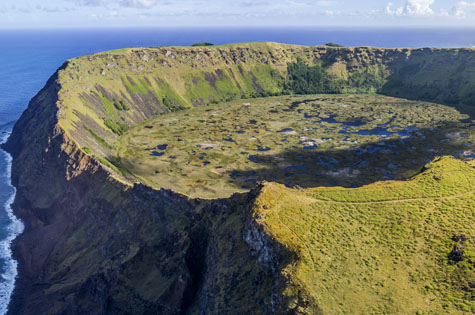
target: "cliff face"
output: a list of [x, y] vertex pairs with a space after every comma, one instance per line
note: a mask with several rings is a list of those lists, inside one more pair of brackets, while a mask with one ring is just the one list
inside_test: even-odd
[[[55, 107], [56, 93], [60, 89], [54, 76], [33, 101], [17, 125], [6, 147], [14, 156], [12, 179], [18, 190], [14, 206], [16, 214], [26, 223], [26, 230], [14, 243], [15, 256], [19, 263], [21, 276], [17, 283], [10, 309], [10, 314], [79, 314], [135, 314], [162, 313], [167, 314], [234, 311], [238, 313], [263, 312], [284, 307], [278, 296], [280, 278], [264, 276], [278, 271], [279, 259], [278, 246], [269, 241], [261, 245], [265, 236], [254, 236], [258, 244], [251, 248], [243, 239], [251, 225], [250, 209], [258, 190], [226, 200], [193, 200], [166, 190], [154, 190], [139, 184], [126, 185], [116, 180], [95, 160], [81, 151], [57, 125]], [[258, 257], [263, 250], [269, 255], [272, 245], [276, 252], [262, 262]]]
[[[298, 257], [268, 234], [253, 216], [253, 207], [261, 188], [222, 200], [191, 199], [170, 191], [153, 189], [134, 182], [122, 172], [113, 156], [122, 128], [141, 122], [159, 113], [233, 98], [280, 93], [286, 73], [286, 64], [300, 57], [310, 63], [323, 62], [328, 70], [345, 79], [353, 73], [369, 71], [386, 80], [389, 94], [404, 95], [419, 87], [451, 89], [462, 100], [465, 96], [464, 84], [447, 84], [430, 75], [436, 64], [453, 55], [451, 63], [460, 67], [474, 58], [472, 51], [442, 50], [418, 51], [365, 48], [339, 49], [324, 47], [303, 47], [272, 44], [252, 44], [217, 48], [168, 48], [132, 49], [82, 57], [68, 62], [51, 78], [43, 90], [36, 96], [15, 126], [11, 137], [5, 147], [13, 156], [12, 182], [18, 188], [13, 210], [26, 224], [25, 232], [14, 242], [14, 253], [20, 267], [18, 280], [10, 310], [10, 314], [108, 314], [247, 313], [320, 312], [315, 300], [302, 294], [289, 301], [283, 293], [286, 289], [288, 276], [281, 271]], [[402, 64], [421, 64], [417, 73], [427, 79], [416, 79]], [[420, 96], [438, 99], [442, 93]], [[426, 58], [418, 59], [419, 53], [435, 60], [428, 63]], [[462, 70], [460, 78], [466, 78], [467, 70]], [[397, 80], [401, 80], [401, 85], [389, 86]]]

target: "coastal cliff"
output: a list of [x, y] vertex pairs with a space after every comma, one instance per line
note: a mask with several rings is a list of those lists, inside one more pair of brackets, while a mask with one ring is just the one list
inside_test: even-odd
[[[32, 102], [18, 124], [7, 146], [14, 158], [12, 180], [18, 191], [14, 204], [15, 212], [26, 224], [25, 232], [14, 242], [14, 253], [19, 262], [21, 276], [17, 282], [13, 299], [9, 309], [11, 314], [107, 314], [130, 314], [202, 312], [213, 313], [231, 310], [238, 312], [265, 312], [283, 307], [278, 294], [280, 277], [263, 277], [276, 272], [279, 265], [278, 246], [256, 233], [250, 215], [250, 208], [259, 188], [247, 194], [236, 195], [226, 200], [194, 200], [167, 190], [155, 190], [140, 184], [129, 185], [116, 180], [94, 159], [82, 152], [56, 124], [55, 100], [59, 87], [54, 76]], [[265, 250], [267, 256], [261, 261], [259, 254]], [[253, 245], [252, 249], [245, 241], [244, 235]]]
[[[462, 106], [471, 106], [470, 81], [470, 67], [461, 68], [475, 61], [473, 50], [449, 50], [306, 47], [264, 43], [208, 48], [184, 48], [174, 47], [122, 50], [81, 57], [66, 62], [33, 99], [16, 125], [5, 149], [13, 156], [12, 183], [18, 189], [13, 207], [16, 215], [25, 222], [25, 231], [13, 244], [14, 257], [19, 261], [19, 276], [9, 310], [11, 314], [154, 314], [282, 313], [315, 314], [323, 311], [319, 299], [304, 282], [290, 281], [303, 259], [302, 248], [283, 238], [279, 225], [266, 220], [267, 214], [284, 194], [270, 184], [263, 183], [249, 192], [215, 200], [194, 199], [171, 191], [141, 184], [113, 157], [121, 135], [127, 128], [160, 114], [232, 99], [279, 94], [283, 92], [287, 72], [287, 64], [301, 58], [310, 64], [323, 63], [327, 72], [349, 81], [357, 73], [381, 80], [381, 92], [391, 95], [436, 100]], [[447, 57], [458, 81], [441, 80], [447, 73]]]

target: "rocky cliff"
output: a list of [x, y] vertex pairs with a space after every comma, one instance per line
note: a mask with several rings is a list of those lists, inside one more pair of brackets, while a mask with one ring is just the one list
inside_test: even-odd
[[[140, 184], [125, 184], [111, 177], [108, 171], [97, 161], [80, 150], [64, 131], [58, 125], [56, 105], [59, 87], [56, 74], [33, 100], [17, 125], [7, 147], [14, 157], [12, 180], [18, 191], [14, 206], [16, 214], [26, 223], [26, 232], [15, 241], [14, 248], [15, 256], [19, 261], [21, 277], [18, 281], [10, 309], [11, 314], [148, 314], [154, 313], [175, 314], [187, 312], [198, 313], [213, 313], [229, 310], [240, 312], [261, 312], [282, 307], [278, 297], [279, 277], [264, 277], [278, 270], [279, 260], [277, 253], [271, 255], [272, 241], [264, 241], [264, 236], [256, 234], [249, 214], [252, 201], [259, 190], [225, 200], [193, 200], [166, 190], [155, 190]], [[249, 247], [244, 240], [244, 235], [252, 235], [253, 247]], [[265, 250], [267, 255], [264, 263], [259, 262], [260, 252]]]
[[260, 232], [250, 216], [250, 209], [259, 188], [248, 194], [236, 195], [226, 200], [193, 200], [168, 190], [155, 190], [140, 184], [128, 185], [116, 180], [94, 159], [82, 152], [58, 126], [54, 108], [59, 88], [55, 75], [33, 101], [18, 123], [7, 147], [14, 156], [12, 179], [18, 190], [14, 206], [16, 214], [26, 223], [26, 231], [15, 241], [14, 252], [20, 266], [20, 275], [10, 307], [10, 314], [164, 314], [237, 312], [268, 312], [284, 307], [278, 293], [282, 286], [278, 273], [280, 261], [278, 246]]
[[[468, 88], [474, 79], [469, 66], [475, 59], [472, 50], [390, 50], [371, 48], [302, 47], [269, 43], [257, 43], [208, 48], [159, 48], [122, 50], [81, 57], [65, 63], [31, 102], [15, 127], [5, 148], [13, 155], [12, 182], [18, 190], [14, 205], [15, 212], [26, 224], [25, 232], [14, 242], [14, 253], [20, 267], [18, 280], [10, 308], [10, 314], [169, 314], [190, 313], [203, 314], [236, 313], [317, 313], [321, 311], [315, 299], [304, 292], [287, 295], [289, 274], [284, 269], [295, 264], [298, 251], [283, 245], [265, 229], [254, 211], [262, 186], [246, 194], [236, 194], [227, 199], [213, 200], [194, 199], [166, 190], [144, 186], [120, 168], [120, 162], [114, 159], [115, 148], [120, 145], [120, 134], [129, 127], [161, 113], [237, 98], [281, 94], [286, 76], [286, 65], [299, 57], [311, 64], [322, 63], [328, 71], [346, 80], [356, 73], [371, 74], [384, 81], [383, 92], [470, 105], [472, 98]], [[454, 79], [446, 80], [445, 76], [451, 73]]]

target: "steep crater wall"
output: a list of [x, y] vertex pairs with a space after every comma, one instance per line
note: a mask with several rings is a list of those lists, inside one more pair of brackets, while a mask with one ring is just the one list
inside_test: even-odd
[[[58, 124], [84, 152], [94, 156], [117, 174], [128, 177], [115, 156], [120, 137], [131, 126], [166, 112], [181, 110], [235, 99], [293, 93], [297, 84], [288, 84], [288, 65], [300, 61], [310, 66], [319, 65], [338, 89], [332, 89], [326, 92], [359, 93], [377, 93], [419, 100], [428, 100], [456, 106], [463, 111], [473, 114], [474, 102], [473, 97], [475, 54], [473, 49], [383, 49], [367, 47], [349, 48], [295, 46], [272, 43], [253, 43], [212, 47], [168, 47], [119, 50], [81, 57], [70, 60], [57, 72], [57, 81], [60, 88], [56, 102]], [[305, 81], [310, 73], [302, 73], [298, 80]]]

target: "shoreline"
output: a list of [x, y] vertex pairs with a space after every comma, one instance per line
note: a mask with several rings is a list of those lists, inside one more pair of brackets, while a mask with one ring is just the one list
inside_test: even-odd
[[[4, 272], [0, 275], [2, 279], [0, 282], [0, 313], [5, 315], [8, 311], [15, 287], [15, 284], [19, 274], [18, 269], [19, 269], [18, 262], [14, 257], [13, 252], [13, 241], [24, 231], [24, 223], [14, 214], [12, 206], [15, 200], [16, 194], [16, 189], [11, 182], [12, 157], [9, 153], [2, 149], [0, 149], [2, 155], [5, 160], [6, 166], [4, 175], [5, 177], [5, 184], [12, 188], [12, 192], [11, 194], [4, 204], [4, 210], [5, 210], [10, 222], [5, 228], [7, 232], [6, 238], [0, 241], [0, 259], [5, 261]], [[11, 127], [1, 140], [1, 144], [5, 143], [8, 139], [11, 133]]]

